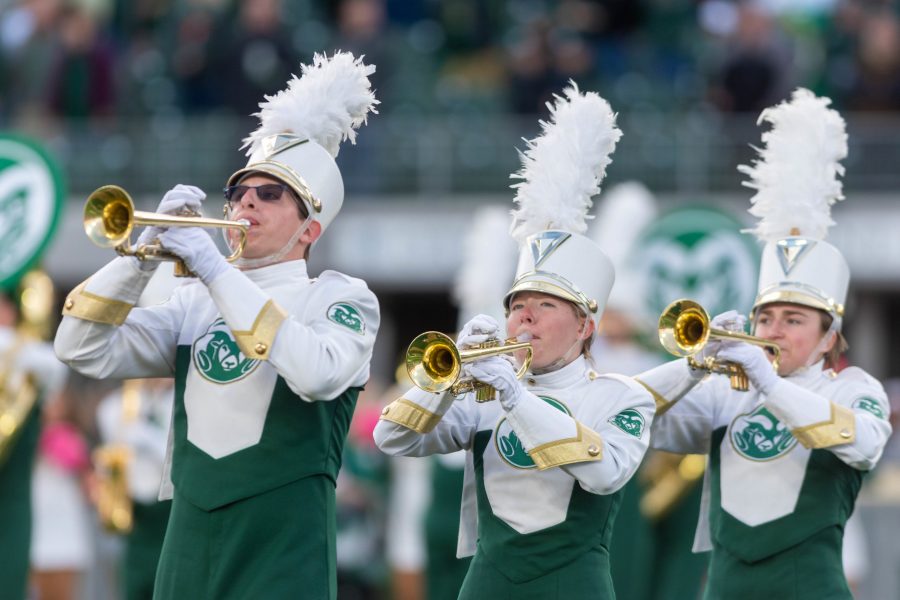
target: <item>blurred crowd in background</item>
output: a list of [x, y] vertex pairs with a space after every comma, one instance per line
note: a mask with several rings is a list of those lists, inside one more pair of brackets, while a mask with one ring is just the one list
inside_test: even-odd
[[192, 114], [216, 111], [243, 117], [253, 113], [262, 94], [275, 92], [303, 58], [328, 47], [360, 53], [379, 67], [374, 79], [385, 113], [423, 114], [480, 111], [540, 114], [545, 101], [571, 77], [589, 89], [603, 89], [613, 107], [638, 104], [676, 109], [704, 103], [724, 112], [759, 111], [799, 84], [832, 98], [840, 110], [890, 111], [900, 109], [900, 10], [891, 0], [763, 0], [751, 3], [720, 0], [342, 0], [333, 2], [264, 0], [6, 0], [0, 23], [0, 81], [5, 92], [1, 106], [5, 122], [19, 126], [39, 118], [102, 119], [172, 113]]

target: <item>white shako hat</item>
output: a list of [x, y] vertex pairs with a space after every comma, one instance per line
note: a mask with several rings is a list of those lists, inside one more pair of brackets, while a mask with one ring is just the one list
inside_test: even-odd
[[613, 151], [622, 133], [615, 124], [615, 115], [607, 101], [594, 92], [581, 93], [575, 83], [570, 81], [570, 86], [548, 106], [551, 116], [550, 122], [541, 121], [542, 131], [538, 137], [527, 142], [528, 148], [521, 154], [522, 168], [511, 177], [523, 180], [513, 186], [517, 191], [510, 234], [520, 243], [519, 259], [514, 282], [504, 298], [504, 305], [507, 310], [514, 294], [526, 291], [543, 292], [573, 302], [590, 318], [599, 321], [615, 278], [613, 265], [598, 245], [585, 236], [587, 212], [592, 207], [592, 197], [598, 193]]
[[761, 260], [758, 291], [753, 308], [754, 313], [762, 305], [775, 302], [789, 302], [823, 310], [831, 315], [839, 324], [843, 315], [850, 275], [848, 264], [838, 249], [824, 240], [829, 226], [834, 224], [830, 215], [832, 205], [843, 198], [840, 179], [845, 170], [839, 161], [847, 156], [847, 137], [844, 120], [835, 110], [828, 108], [831, 99], [817, 97], [808, 90], [799, 88], [794, 91], [790, 100], [764, 110], [758, 120], [770, 122], [773, 128], [761, 136], [766, 148], [758, 150], [760, 158], [751, 166], [742, 165], [737, 168], [751, 178], [743, 184], [757, 190], [750, 213], [761, 218], [753, 231], [764, 244]]
[[366, 123], [368, 112], [377, 113], [375, 107], [379, 102], [375, 99], [368, 76], [375, 72], [375, 67], [346, 52], [336, 52], [331, 58], [315, 53], [312, 65], [301, 65], [301, 77], [294, 75], [286, 88], [260, 103], [260, 126], [245, 139], [243, 148], [248, 148], [248, 161], [246, 166], [232, 174], [226, 185], [235, 185], [252, 173], [262, 173], [272, 176], [290, 186], [307, 208], [309, 215], [320, 223], [323, 232], [341, 209], [344, 191], [341, 174], [335, 162], [341, 142], [348, 139], [355, 144], [356, 129]]

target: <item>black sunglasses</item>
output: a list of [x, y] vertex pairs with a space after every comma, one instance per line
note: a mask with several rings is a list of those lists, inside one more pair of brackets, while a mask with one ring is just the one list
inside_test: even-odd
[[239, 185], [228, 186], [223, 189], [225, 199], [231, 203], [235, 203], [239, 202], [249, 189], [254, 189], [259, 200], [266, 202], [273, 202], [279, 200], [288, 188], [287, 184], [277, 183], [269, 183], [256, 186]]

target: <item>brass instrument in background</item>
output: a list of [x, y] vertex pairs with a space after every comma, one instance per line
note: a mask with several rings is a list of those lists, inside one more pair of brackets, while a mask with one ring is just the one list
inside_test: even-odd
[[[132, 450], [125, 443], [116, 442], [106, 444], [96, 449], [93, 454], [96, 485], [94, 498], [100, 523], [109, 532], [119, 534], [129, 533], [133, 526], [133, 505], [128, 482], [129, 468], [132, 458]], [[142, 385], [140, 380], [126, 380], [122, 387], [122, 415], [121, 419], [123, 427], [135, 421], [139, 417]]]
[[526, 351], [526, 357], [516, 375], [520, 380], [530, 366], [534, 350], [529, 342], [519, 342], [513, 338], [504, 341], [493, 340], [460, 350], [449, 336], [435, 331], [428, 331], [417, 336], [410, 344], [406, 354], [407, 371], [414, 384], [421, 389], [431, 392], [439, 392], [448, 390], [456, 396], [474, 390], [478, 402], [493, 400], [495, 393], [494, 388], [481, 382], [460, 378], [461, 364], [484, 357], [512, 353], [522, 350]]
[[175, 261], [174, 275], [180, 277], [194, 277], [179, 256], [165, 249], [156, 241], [136, 247], [132, 246], [130, 238], [134, 226], [184, 227], [194, 227], [236, 229], [241, 233], [238, 247], [225, 259], [230, 262], [239, 258], [243, 251], [249, 229], [249, 223], [243, 220], [233, 221], [218, 219], [204, 218], [192, 211], [179, 215], [171, 215], [134, 210], [134, 204], [130, 196], [123, 188], [113, 185], [107, 185], [99, 188], [90, 194], [84, 207], [83, 224], [87, 236], [98, 246], [108, 248], [115, 248], [117, 253], [124, 256], [134, 256], [141, 260]]
[[1, 358], [0, 371], [0, 466], [5, 462], [26, 420], [38, 398], [38, 388], [34, 374], [17, 372], [15, 368], [18, 354], [24, 345], [30, 341], [46, 339], [49, 335], [51, 318], [54, 304], [54, 289], [53, 282], [47, 274], [39, 270], [32, 270], [24, 276], [19, 287], [20, 318], [15, 337], [10, 346]]
[[100, 523], [108, 532], [121, 534], [128, 533], [133, 527], [133, 504], [129, 493], [127, 471], [131, 456], [131, 450], [123, 444], [107, 444], [94, 450], [93, 455], [95, 470], [97, 476], [97, 486], [95, 492], [95, 501]]
[[750, 388], [748, 378], [741, 365], [728, 361], [720, 361], [710, 356], [702, 363], [693, 358], [708, 342], [710, 338], [737, 340], [760, 346], [770, 351], [774, 356], [773, 367], [777, 370], [780, 357], [780, 348], [773, 342], [745, 334], [711, 327], [708, 313], [696, 302], [682, 298], [670, 304], [662, 313], [659, 319], [658, 330], [660, 343], [671, 354], [681, 357], [687, 356], [690, 365], [694, 368], [729, 376], [732, 389], [739, 391], [746, 391]]
[[706, 455], [691, 454], [681, 455], [651, 449], [647, 454], [639, 472], [639, 480], [646, 488], [639, 501], [639, 507], [641, 514], [653, 521], [658, 521], [668, 515], [683, 498], [689, 494], [695, 484], [703, 475], [706, 468]]

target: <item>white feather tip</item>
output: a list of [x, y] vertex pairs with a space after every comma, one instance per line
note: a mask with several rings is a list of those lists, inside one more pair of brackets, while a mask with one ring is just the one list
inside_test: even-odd
[[616, 117], [607, 101], [594, 92], [581, 93], [573, 81], [564, 89], [563, 96], [555, 95], [555, 102], [547, 104], [551, 115], [550, 122], [541, 121], [542, 132], [538, 137], [527, 142], [527, 149], [521, 154], [522, 166], [511, 178], [523, 180], [510, 186], [517, 190], [515, 201], [518, 206], [512, 213], [511, 235], [521, 243], [530, 235], [548, 229], [558, 229], [581, 234], [586, 231], [587, 214], [592, 205], [592, 197], [598, 193], [613, 151], [622, 134], [616, 125]]
[[244, 140], [244, 148], [249, 148], [247, 154], [252, 154], [262, 140], [271, 135], [281, 133], [290, 133], [313, 140], [326, 149], [333, 157], [337, 156], [341, 142], [348, 139], [355, 144], [356, 129], [365, 123], [369, 112], [377, 113], [375, 107], [379, 102], [375, 98], [368, 77], [375, 72], [375, 66], [363, 64], [363, 57], [356, 58], [351, 53], [338, 51], [332, 57], [322, 54], [315, 54], [311, 65], [301, 64], [301, 77], [292, 76], [286, 88], [260, 102], [260, 112], [254, 114], [260, 118], [260, 126]]
[[761, 136], [766, 147], [757, 150], [759, 157], [751, 166], [741, 165], [737, 169], [751, 178], [743, 184], [756, 190], [750, 213], [760, 218], [757, 226], [751, 231], [764, 242], [777, 240], [790, 235], [800, 235], [814, 239], [824, 239], [833, 222], [830, 214], [832, 205], [843, 198], [840, 178], [844, 173], [844, 168], [839, 162], [847, 156], [848, 149], [845, 122], [838, 112], [830, 108], [831, 99], [818, 97], [808, 90], [800, 88], [794, 91], [790, 100], [764, 110], [760, 115], [759, 122], [769, 122], [772, 128]]

